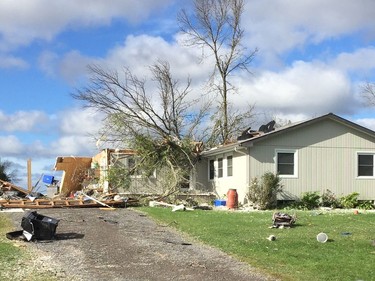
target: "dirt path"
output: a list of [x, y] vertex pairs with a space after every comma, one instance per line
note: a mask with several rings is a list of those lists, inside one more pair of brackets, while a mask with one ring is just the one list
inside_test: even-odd
[[[114, 211], [105, 211], [97, 208], [93, 209], [79, 208], [81, 209], [53, 209], [37, 210], [38, 214], [52, 217], [60, 220], [56, 232], [57, 239], [51, 242], [24, 242], [30, 250], [35, 253], [34, 266], [40, 266], [42, 271], [47, 271], [59, 280], [200, 280], [235, 280], [239, 281], [258, 280], [270, 280], [258, 274], [249, 266], [234, 259], [218, 250], [208, 247], [190, 239], [165, 226], [159, 225], [141, 213], [128, 209], [118, 209]], [[15, 229], [22, 229], [20, 225], [24, 213], [7, 213], [15, 223]]]

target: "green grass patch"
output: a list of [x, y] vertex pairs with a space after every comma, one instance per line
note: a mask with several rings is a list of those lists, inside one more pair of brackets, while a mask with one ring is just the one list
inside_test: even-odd
[[[29, 281], [53, 281], [58, 280], [56, 276], [51, 275], [51, 273], [47, 271], [33, 266], [32, 259], [33, 261], [33, 253], [27, 250], [27, 247], [22, 247], [22, 242], [20, 243], [15, 242], [6, 238], [6, 233], [14, 230], [12, 222], [4, 214], [0, 214], [0, 280], [16, 281], [20, 280]], [[26, 268], [27, 267], [26, 273], [21, 271]]]
[[[314, 211], [287, 211], [291, 215], [296, 213], [297, 219], [295, 226], [289, 229], [270, 229], [273, 211], [255, 212], [201, 211], [171, 212], [170, 208], [149, 208], [139, 208], [151, 217], [164, 224], [169, 224], [197, 239], [207, 244], [218, 248], [256, 267], [260, 270], [283, 280], [374, 280], [375, 248], [371, 242], [375, 237], [375, 213], [365, 213], [357, 215], [351, 213], [318, 213]], [[317, 242], [316, 235], [321, 232], [327, 233], [329, 240], [325, 243]], [[270, 235], [275, 235], [277, 239], [273, 242], [266, 239]]]
[[19, 248], [15, 246], [12, 242], [6, 238], [6, 233], [12, 230], [12, 225], [10, 221], [2, 214], [0, 214], [0, 266], [1, 270], [0, 274], [0, 278], [7, 276], [9, 277], [9, 272], [11, 272], [17, 267], [19, 262], [24, 258], [23, 251]]

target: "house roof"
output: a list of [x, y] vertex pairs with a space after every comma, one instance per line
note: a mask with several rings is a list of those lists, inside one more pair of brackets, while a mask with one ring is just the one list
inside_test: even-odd
[[209, 156], [221, 153], [232, 151], [238, 149], [252, 146], [253, 143], [258, 142], [277, 135], [287, 133], [294, 130], [309, 126], [309, 125], [329, 119], [361, 132], [366, 134], [375, 139], [375, 132], [367, 128], [350, 121], [332, 113], [329, 113], [324, 115], [304, 121], [294, 123], [278, 128], [270, 132], [259, 134], [251, 138], [241, 140], [231, 144], [219, 146], [203, 152], [202, 155]]

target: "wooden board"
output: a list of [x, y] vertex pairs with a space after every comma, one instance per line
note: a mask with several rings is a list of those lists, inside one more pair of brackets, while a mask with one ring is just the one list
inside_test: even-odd
[[20, 192], [24, 194], [28, 194], [29, 193], [28, 190], [21, 187], [15, 185], [9, 182], [3, 181], [4, 180], [0, 180], [0, 185], [4, 190], [4, 188], [10, 190], [14, 190]]
[[[20, 208], [33, 209], [56, 208], [72, 208], [77, 207], [75, 208], [90, 207], [104, 207], [100, 204], [91, 200], [71, 199], [36, 199], [32, 201], [28, 199], [12, 200], [0, 199], [0, 206], [3, 208]], [[128, 204], [136, 203], [134, 201], [126, 202], [120, 201], [110, 200], [100, 201], [112, 207], [124, 207]]]

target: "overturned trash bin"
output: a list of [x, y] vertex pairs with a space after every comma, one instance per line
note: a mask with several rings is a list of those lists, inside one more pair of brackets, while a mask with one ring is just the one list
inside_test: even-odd
[[29, 242], [31, 239], [42, 240], [51, 240], [55, 238], [56, 229], [58, 225], [59, 220], [46, 216], [39, 214], [35, 211], [31, 211], [24, 215], [21, 222], [21, 226], [23, 229], [23, 234]]

